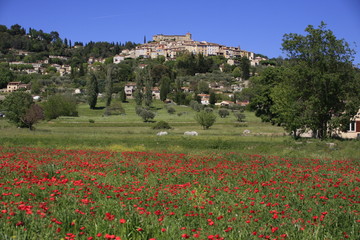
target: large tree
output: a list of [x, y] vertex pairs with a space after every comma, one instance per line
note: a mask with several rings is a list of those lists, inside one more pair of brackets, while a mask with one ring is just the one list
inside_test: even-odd
[[2, 104], [2, 107], [4, 111], [5, 109], [7, 119], [12, 123], [19, 127], [28, 127], [28, 125], [25, 121], [25, 117], [30, 107], [33, 103], [33, 99], [31, 95], [29, 93], [22, 91], [15, 91], [17, 92], [13, 92], [6, 97]]
[[[307, 35], [302, 35], [293, 33], [285, 34], [283, 39], [282, 48], [290, 59], [288, 68], [292, 70], [292, 75], [287, 80], [282, 82], [282, 90], [277, 92], [274, 104], [275, 108], [279, 108], [275, 112], [280, 115], [285, 125], [288, 125], [294, 120], [284, 116], [289, 115], [289, 111], [295, 111], [291, 115], [301, 116], [302, 120], [299, 122], [297, 127], [303, 130], [307, 129], [311, 129], [317, 138], [325, 138], [331, 135], [331, 128], [336, 128], [344, 126], [357, 111], [360, 105], [360, 83], [354, 76], [354, 69], [352, 64], [354, 52], [343, 39], [337, 39], [331, 30], [326, 29], [326, 24], [322, 22], [317, 29], [310, 25], [305, 29]], [[294, 106], [301, 104], [302, 107], [295, 109], [289, 106], [284, 111], [286, 102]]]

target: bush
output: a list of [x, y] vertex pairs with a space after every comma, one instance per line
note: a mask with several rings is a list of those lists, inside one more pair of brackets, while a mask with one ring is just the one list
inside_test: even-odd
[[154, 119], [155, 115], [155, 113], [151, 111], [144, 108], [142, 108], [141, 112], [140, 110], [138, 115], [143, 118], [144, 122], [148, 122], [150, 120]]
[[44, 113], [46, 121], [47, 120], [55, 119], [59, 117], [60, 116], [78, 116], [77, 105], [77, 103], [76, 98], [70, 95], [52, 95], [54, 96], [50, 96], [48, 100], [43, 105]]
[[91, 119], [89, 119], [89, 123], [95, 123], [95, 120]]
[[204, 110], [206, 112], [213, 112], [213, 108], [209, 107], [205, 107]]
[[195, 115], [195, 120], [204, 128], [202, 129], [207, 129], [211, 127], [215, 122], [216, 120], [216, 116], [211, 112], [201, 111]]
[[196, 101], [191, 101], [190, 103], [190, 107], [195, 111], [199, 112], [204, 109], [204, 106], [200, 103], [199, 103]]
[[153, 129], [172, 129], [171, 127], [167, 122], [163, 121], [160, 121], [156, 123], [154, 127], [153, 125]]
[[243, 113], [239, 112], [234, 112], [234, 116], [235, 116], [237, 121], [239, 122], [243, 122], [245, 119], [245, 115]]
[[125, 111], [120, 101], [112, 101], [109, 107], [108, 108], [107, 106], [104, 114], [105, 116], [114, 115], [120, 115], [125, 114]]
[[230, 115], [228, 114], [230, 114], [228, 110], [224, 109], [220, 109], [218, 112], [218, 113], [221, 118], [225, 118], [226, 117]]
[[176, 112], [175, 108], [174, 108], [170, 106], [171, 107], [167, 107], [167, 112], [170, 114], [174, 114]]

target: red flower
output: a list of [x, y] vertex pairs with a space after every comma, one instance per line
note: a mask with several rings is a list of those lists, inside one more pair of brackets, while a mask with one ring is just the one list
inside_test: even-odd
[[126, 223], [128, 221], [124, 219], [120, 219], [119, 222], [122, 224]]

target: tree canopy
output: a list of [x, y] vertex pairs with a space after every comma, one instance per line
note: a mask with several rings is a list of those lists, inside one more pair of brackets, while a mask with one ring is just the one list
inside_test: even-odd
[[344, 130], [348, 125], [350, 120], [356, 113], [360, 106], [360, 83], [352, 64], [354, 52], [346, 41], [342, 39], [337, 39], [333, 32], [326, 28], [326, 24], [322, 22], [317, 29], [310, 25], [305, 29], [306, 35], [292, 33], [283, 35], [282, 49], [289, 58], [280, 68], [268, 68], [259, 76], [252, 79], [253, 91], [251, 106], [262, 119], [283, 125], [288, 131], [293, 133], [295, 137], [302, 132], [311, 130], [314, 136], [322, 139], [330, 136], [337, 130]]

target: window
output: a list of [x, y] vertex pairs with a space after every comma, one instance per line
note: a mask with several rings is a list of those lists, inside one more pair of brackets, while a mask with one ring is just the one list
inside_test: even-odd
[[351, 121], [349, 127], [349, 131], [354, 132], [355, 132], [355, 121]]

